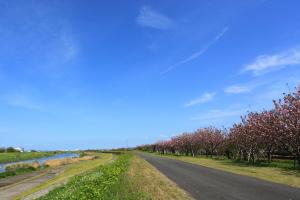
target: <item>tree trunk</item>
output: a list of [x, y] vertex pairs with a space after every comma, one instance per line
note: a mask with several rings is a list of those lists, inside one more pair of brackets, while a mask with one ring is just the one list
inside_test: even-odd
[[270, 165], [271, 162], [271, 158], [272, 160], [271, 156], [272, 156], [270, 152], [267, 153], [268, 162]]
[[297, 152], [296, 157], [298, 164], [298, 168], [300, 168], [300, 156]]
[[252, 149], [251, 147], [248, 153], [247, 160], [249, 164], [250, 162], [252, 153]]

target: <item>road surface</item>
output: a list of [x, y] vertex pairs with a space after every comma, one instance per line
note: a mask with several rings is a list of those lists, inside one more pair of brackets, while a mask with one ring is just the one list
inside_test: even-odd
[[140, 156], [146, 160], [173, 181], [180, 187], [188, 192], [193, 198], [201, 200], [300, 200], [300, 189], [295, 188], [279, 184], [273, 183], [250, 177], [235, 174], [188, 163], [172, 159], [141, 153]]

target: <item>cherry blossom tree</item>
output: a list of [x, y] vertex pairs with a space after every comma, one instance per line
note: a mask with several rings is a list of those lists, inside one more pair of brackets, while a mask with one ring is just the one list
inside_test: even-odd
[[300, 168], [300, 87], [297, 87], [293, 93], [284, 94], [283, 98], [276, 101], [274, 101], [274, 108], [269, 110], [265, 110], [261, 112], [250, 112], [246, 115], [242, 117], [240, 122], [234, 124], [229, 130], [228, 135], [224, 130], [214, 127], [201, 128], [191, 133], [186, 133], [173, 137], [169, 140], [157, 142], [156, 144], [141, 147], [141, 149], [150, 149], [165, 154], [165, 153], [191, 155], [195, 156], [200, 154], [204, 154], [208, 156], [219, 155], [227, 155], [228, 159], [232, 156], [235, 159], [242, 159], [253, 163], [261, 159], [261, 157], [266, 158], [269, 163], [270, 163], [274, 154], [280, 154], [282, 155], [288, 153], [294, 157]]

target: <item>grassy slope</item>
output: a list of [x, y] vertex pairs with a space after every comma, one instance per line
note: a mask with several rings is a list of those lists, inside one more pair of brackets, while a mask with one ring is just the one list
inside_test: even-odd
[[300, 170], [294, 170], [286, 168], [285, 166], [281, 167], [285, 163], [272, 166], [253, 166], [242, 163], [235, 162], [231, 160], [219, 160], [210, 158], [202, 157], [175, 156], [171, 155], [159, 155], [166, 157], [179, 160], [186, 162], [197, 164], [203, 166], [217, 169], [229, 172], [243, 175], [250, 176], [269, 181], [284, 184], [291, 186], [300, 188]]
[[60, 174], [54, 178], [44, 183], [43, 183], [37, 187], [30, 190], [22, 194], [15, 199], [21, 199], [26, 196], [34, 193], [47, 188], [54, 185], [58, 185], [65, 182], [70, 178], [76, 175], [87, 172], [97, 167], [106, 163], [111, 160], [112, 160], [112, 154], [103, 154], [97, 153], [99, 154], [95, 154], [95, 155], [100, 157], [98, 159], [86, 161], [82, 161], [78, 163], [68, 165], [62, 174]]
[[145, 160], [137, 156], [134, 156], [128, 172], [128, 177], [130, 185], [129, 191], [136, 193], [142, 193], [146, 194], [140, 199], [167, 200], [169, 199], [176, 200], [182, 200], [191, 199], [188, 195], [175, 184], [162, 174], [155, 168]]
[[0, 163], [12, 162], [24, 160], [28, 160], [31, 159], [44, 157], [53, 155], [55, 153], [49, 152], [26, 152], [22, 153], [18, 152], [14, 152], [10, 153], [0, 153]]
[[118, 199], [123, 200], [128, 199], [121, 196], [119, 196], [120, 187], [123, 187], [120, 184], [123, 176], [127, 171], [131, 156], [130, 154], [122, 154], [113, 162], [109, 164], [97, 167], [89, 173], [73, 177], [68, 183], [60, 187], [55, 189], [46, 195], [38, 199], [45, 200], [51, 200], [55, 199], [64, 200], [87, 200], [98, 199], [107, 200]]

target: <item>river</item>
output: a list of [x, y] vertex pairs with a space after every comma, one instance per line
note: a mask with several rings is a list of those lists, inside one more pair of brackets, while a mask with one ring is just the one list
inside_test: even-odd
[[19, 163], [28, 163], [37, 162], [41, 165], [43, 165], [46, 161], [51, 160], [53, 160], [67, 158], [79, 157], [79, 154], [77, 153], [60, 153], [62, 154], [57, 154], [47, 157], [38, 158], [34, 159], [20, 161], [16, 162], [2, 163], [0, 165], [0, 173], [5, 171], [5, 167], [8, 165]]

